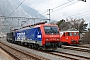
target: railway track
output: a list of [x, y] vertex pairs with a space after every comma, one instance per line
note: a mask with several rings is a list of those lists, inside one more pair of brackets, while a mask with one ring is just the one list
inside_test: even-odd
[[90, 44], [89, 46], [80, 45], [77, 47], [89, 48], [90, 48]]
[[62, 48], [64, 49], [68, 49], [77, 51], [86, 52], [90, 53], [90, 48], [89, 47], [77, 46], [78, 47], [74, 46], [67, 46], [63, 45]]
[[[60, 52], [60, 51], [49, 51], [48, 53], [47, 51], [39, 51], [38, 49], [37, 51], [42, 52], [42, 53], [47, 53], [47, 54], [54, 55], [54, 56], [58, 56], [59, 57], [65, 58], [70, 60], [90, 60], [90, 58], [89, 57], [85, 57], [85, 56], [79, 56], [79, 55], [71, 54], [71, 53]], [[40, 58], [40, 56], [36, 57], [36, 55], [32, 56], [26, 55], [29, 54], [28, 52], [26, 53], [23, 51], [21, 53], [20, 52], [21, 50], [19, 50], [19, 52], [16, 51], [14, 54], [14, 58], [16, 58], [16, 60], [29, 60], [30, 59], [30, 60], [42, 60], [45, 59], [45, 60], [50, 60], [46, 58], [43, 58], [42, 57]], [[11, 49], [12, 47], [10, 46], [10, 48], [7, 49], [7, 48], [4, 47], [3, 45], [7, 46], [7, 45], [4, 44], [4, 43], [0, 43], [0, 46], [4, 47], [7, 50]], [[15, 56], [15, 54], [16, 52], [18, 53], [20, 53], [20, 54], [18, 54]], [[21, 54], [22, 53], [24, 52], [24, 54], [25, 56], [23, 56], [23, 54]], [[32, 50], [36, 50], [36, 49], [32, 49]], [[22, 55], [22, 56], [19, 56], [19, 55]], [[14, 50], [18, 48], [16, 48]], [[10, 52], [12, 51], [10, 50]], [[33, 54], [30, 54], [33, 55]], [[23, 58], [24, 57], [24, 59]], [[9, 47], [9, 46], [8, 46]], [[24, 47], [24, 46], [23, 46]], [[26, 47], [27, 48], [27, 47]], [[29, 48], [29, 47], [28, 47]], [[11, 53], [10, 53], [11, 54]], [[23, 56], [23, 57], [22, 57]], [[25, 58], [26, 57], [26, 58]]]
[[62, 54], [63, 53], [58, 54], [60, 53], [56, 53], [48, 52], [44, 52], [50, 54], [61, 57], [71, 60], [78, 60], [78, 59], [70, 57], [67, 56]]
[[19, 49], [16, 48], [12, 46], [10, 46], [2, 42], [0, 42], [0, 47], [5, 51], [11, 55], [14, 59], [19, 60], [49, 60], [49, 59], [36, 55], [26, 51]]
[[57, 51], [54, 51], [50, 52], [44, 52], [50, 54], [61, 57], [72, 60], [90, 60], [90, 57], [88, 57], [77, 55], [68, 53]]

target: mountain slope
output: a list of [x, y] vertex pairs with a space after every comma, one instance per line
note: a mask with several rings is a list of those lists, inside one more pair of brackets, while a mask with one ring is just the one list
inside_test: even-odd
[[[5, 16], [5, 17], [26, 17], [26, 18], [42, 18], [42, 19], [47, 18], [40, 14], [39, 12], [34, 9], [23, 4], [21, 6], [19, 6], [21, 2], [18, 1], [18, 0], [0, 0], [0, 16]], [[22, 19], [20, 20], [20, 19], [15, 19], [15, 18], [8, 18], [9, 19], [5, 18], [3, 21], [0, 21], [0, 22], [3, 22], [1, 24], [3, 25], [3, 24], [7, 24], [12, 26], [18, 26], [18, 25], [21, 26], [22, 21], [25, 21], [25, 19]], [[33, 23], [33, 20], [29, 22], [27, 22], [31, 24]], [[8, 28], [10, 28], [10, 26], [9, 27], [7, 26]], [[18, 6], [19, 6], [19, 7]], [[18, 8], [17, 7], [18, 7]], [[17, 8], [17, 9], [16, 9]], [[27, 21], [27, 20], [26, 21]], [[37, 22], [37, 21], [36, 22]], [[5, 27], [6, 28], [6, 27]], [[3, 29], [4, 29], [4, 28]]]
[[[7, 17], [10, 17], [10, 16], [16, 17], [19, 16], [19, 17], [34, 17], [35, 18], [35, 17], [38, 17], [38, 14], [40, 18], [46, 18], [42, 15], [39, 12], [32, 8], [34, 8], [29, 7], [23, 4], [21, 6], [19, 6], [20, 5], [20, 2], [18, 0], [0, 0], [0, 14], [2, 14], [2, 16], [7, 16]], [[19, 6], [19, 7], [18, 6]], [[18, 7], [18, 8], [17, 7]], [[16, 9], [17, 8], [17, 9]]]
[[39, 12], [34, 9], [23, 4], [21, 6], [25, 12], [33, 17], [46, 18], [44, 16], [39, 13]]

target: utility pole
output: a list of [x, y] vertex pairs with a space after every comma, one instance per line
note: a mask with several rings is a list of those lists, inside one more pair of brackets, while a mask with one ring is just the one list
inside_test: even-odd
[[49, 15], [49, 22], [50, 20], [50, 11], [53, 9], [49, 9], [49, 14], [46, 15]]

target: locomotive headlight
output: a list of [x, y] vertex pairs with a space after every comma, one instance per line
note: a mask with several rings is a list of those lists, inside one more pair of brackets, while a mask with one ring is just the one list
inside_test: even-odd
[[46, 38], [46, 42], [47, 41], [50, 39]]
[[71, 42], [77, 42], [75, 40], [71, 40]]
[[60, 40], [58, 37], [57, 40]]
[[68, 38], [69, 37], [65, 38], [68, 39]]

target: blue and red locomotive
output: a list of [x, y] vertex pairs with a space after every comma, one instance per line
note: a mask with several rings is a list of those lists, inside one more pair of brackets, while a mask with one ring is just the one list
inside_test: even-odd
[[57, 25], [47, 24], [44, 23], [46, 22], [41, 22], [43, 23], [39, 23], [32, 25], [25, 26], [20, 29], [13, 31], [9, 33], [7, 33], [7, 41], [15, 43], [18, 43], [22, 45], [26, 45], [32, 48], [37, 48], [46, 49], [44, 50], [48, 49], [52, 50], [50, 49], [54, 50], [58, 48], [56, 47], [61, 47], [60, 36], [59, 29]]

